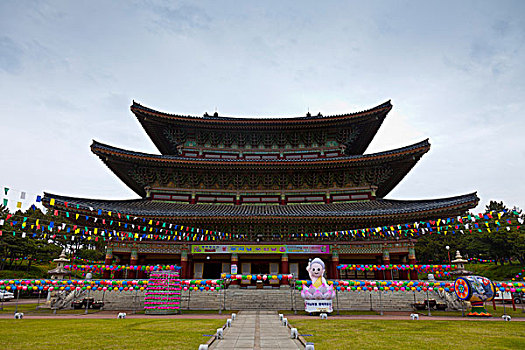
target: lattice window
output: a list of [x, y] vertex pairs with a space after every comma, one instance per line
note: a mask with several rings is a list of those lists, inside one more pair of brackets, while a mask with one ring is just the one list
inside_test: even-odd
[[323, 172], [321, 176], [321, 180], [322, 184], [326, 187], [331, 187], [333, 184], [333, 177], [331, 172]]
[[302, 134], [303, 143], [308, 147], [312, 145], [313, 141], [313, 136], [311, 132], [307, 132]]
[[350, 128], [340, 129], [337, 137], [337, 141], [341, 144], [346, 144], [351, 132]]
[[342, 187], [346, 184], [344, 183], [345, 177], [343, 172], [339, 172], [334, 174], [334, 179], [338, 187]]
[[306, 176], [306, 180], [309, 187], [311, 188], [315, 188], [319, 182], [319, 177], [317, 173], [313, 172], [311, 172]]
[[207, 188], [211, 188], [213, 185], [215, 181], [214, 176], [209, 172], [208, 172], [204, 174], [203, 179], [204, 177], [203, 181], [205, 185]]
[[173, 178], [174, 180], [175, 185], [178, 187], [185, 187], [187, 182], [187, 174], [179, 171], [175, 173]]
[[231, 147], [231, 146], [233, 142], [233, 135], [230, 133], [225, 133], [223, 136], [223, 144], [227, 147]]
[[223, 173], [219, 173], [217, 176], [217, 181], [218, 185], [222, 188], [226, 188], [228, 186], [229, 182], [229, 177], [227, 174]]
[[196, 135], [196, 140], [197, 144], [202, 145], [204, 145], [208, 140], [208, 133], [206, 132], [198, 132]]
[[303, 182], [303, 177], [302, 175], [298, 173], [294, 173], [293, 175], [292, 173], [291, 179], [292, 185], [296, 188], [298, 188], [302, 186]]
[[271, 174], [265, 174], [264, 177], [264, 184], [265, 188], [271, 188], [273, 186], [274, 176]]
[[233, 185], [238, 189], [242, 188], [245, 183], [245, 181], [246, 177], [244, 175], [240, 174], [235, 174], [232, 181]]
[[259, 186], [260, 177], [256, 174], [253, 173], [249, 175], [249, 185], [254, 188], [257, 188], [258, 184]]
[[239, 147], [244, 147], [246, 144], [246, 135], [242, 133], [240, 133], [239, 135], [238, 133], [238, 138], [237, 143]]
[[278, 135], [277, 142], [278, 146], [282, 148], [286, 145], [287, 141], [287, 137], [285, 133], [281, 133]]
[[279, 174], [277, 177], [277, 182], [279, 186], [280, 187], [282, 188], [287, 186], [288, 184], [288, 176], [285, 174]]
[[167, 186], [171, 180], [172, 179], [172, 175], [169, 170], [165, 169], [161, 169], [157, 174], [158, 182], [163, 186]]
[[195, 173], [192, 173], [188, 174], [188, 182], [191, 187], [196, 187], [200, 185], [201, 176]]
[[320, 131], [315, 133], [315, 138], [318, 145], [325, 145], [327, 140], [327, 135], [326, 131]]
[[210, 142], [212, 146], [216, 146], [220, 143], [221, 137], [222, 136], [218, 133], [214, 132], [210, 134]]
[[273, 143], [273, 135], [268, 133], [264, 135], [263, 139], [263, 143], [266, 148], [271, 148], [271, 147]]
[[297, 147], [299, 145], [300, 139], [299, 134], [295, 132], [290, 135], [290, 144], [295, 147]]
[[252, 133], [250, 137], [250, 141], [252, 148], [257, 148], [261, 142], [261, 135], [258, 133]]

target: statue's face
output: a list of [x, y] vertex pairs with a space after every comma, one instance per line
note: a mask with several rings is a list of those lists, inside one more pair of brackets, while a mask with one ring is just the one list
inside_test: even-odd
[[312, 276], [317, 277], [322, 277], [323, 271], [323, 269], [321, 265], [316, 263], [317, 264], [312, 264], [311, 267], [310, 272]]

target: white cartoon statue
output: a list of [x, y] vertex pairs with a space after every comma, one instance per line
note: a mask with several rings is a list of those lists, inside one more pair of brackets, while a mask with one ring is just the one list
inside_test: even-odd
[[307, 288], [305, 284], [302, 291], [301, 295], [304, 299], [309, 300], [315, 299], [320, 300], [331, 300], [335, 294], [332, 285], [329, 285], [324, 277], [325, 265], [323, 261], [318, 258], [314, 258], [316, 259], [311, 260], [306, 268], [309, 274], [311, 281], [311, 285]]
[[320, 259], [316, 258], [309, 262], [309, 263], [306, 269], [308, 272], [313, 286], [317, 288], [321, 287], [321, 285], [326, 284], [326, 279], [324, 278], [325, 266], [324, 262]]

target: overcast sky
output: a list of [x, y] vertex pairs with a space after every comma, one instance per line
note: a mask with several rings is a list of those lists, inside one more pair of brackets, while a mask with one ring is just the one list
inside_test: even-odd
[[223, 116], [303, 116], [308, 110], [326, 115], [364, 110], [391, 99], [394, 106], [366, 153], [371, 153], [404, 146], [429, 138], [432, 148], [387, 198], [396, 199], [423, 199], [453, 196], [477, 191], [481, 201], [476, 211], [482, 210], [489, 200], [502, 200], [509, 206], [525, 207], [524, 161], [525, 59], [525, 1], [510, 1], [362, 1], [54, 1], [0, 1], [0, 185], [34, 194], [45, 192], [108, 199], [137, 198], [89, 149], [93, 139], [119, 147], [145, 152], [159, 153], [129, 109], [132, 99], [155, 109], [172, 113], [199, 115], [216, 110]]

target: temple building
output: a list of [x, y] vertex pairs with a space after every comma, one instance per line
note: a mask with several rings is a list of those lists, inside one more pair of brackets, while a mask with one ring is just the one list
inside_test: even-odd
[[[389, 264], [414, 263], [416, 259], [412, 239], [361, 238], [345, 234], [348, 230], [427, 220], [459, 215], [476, 206], [479, 200], [475, 193], [446, 198], [423, 200], [394, 200], [385, 198], [430, 148], [428, 139], [402, 148], [376, 153], [364, 154], [392, 107], [389, 101], [366, 111], [332, 116], [314, 115], [292, 118], [236, 118], [205, 114], [201, 117], [170, 114], [154, 110], [133, 102], [131, 110], [161, 154], [149, 154], [122, 149], [94, 141], [90, 149], [141, 199], [121, 200], [102, 200], [69, 197], [46, 193], [44, 200], [46, 207], [53, 198], [55, 207], [88, 217], [89, 224], [104, 230], [116, 230], [107, 224], [118, 216], [119, 229], [130, 233], [126, 236], [114, 236], [108, 241], [106, 263], [139, 265], [176, 263], [182, 265], [181, 278], [218, 278], [221, 272], [287, 274], [305, 278], [308, 259], [318, 255], [326, 261], [328, 277], [335, 278], [337, 264]], [[376, 272], [353, 271], [346, 278], [414, 278], [415, 273], [393, 271], [396, 275], [381, 276]]]

